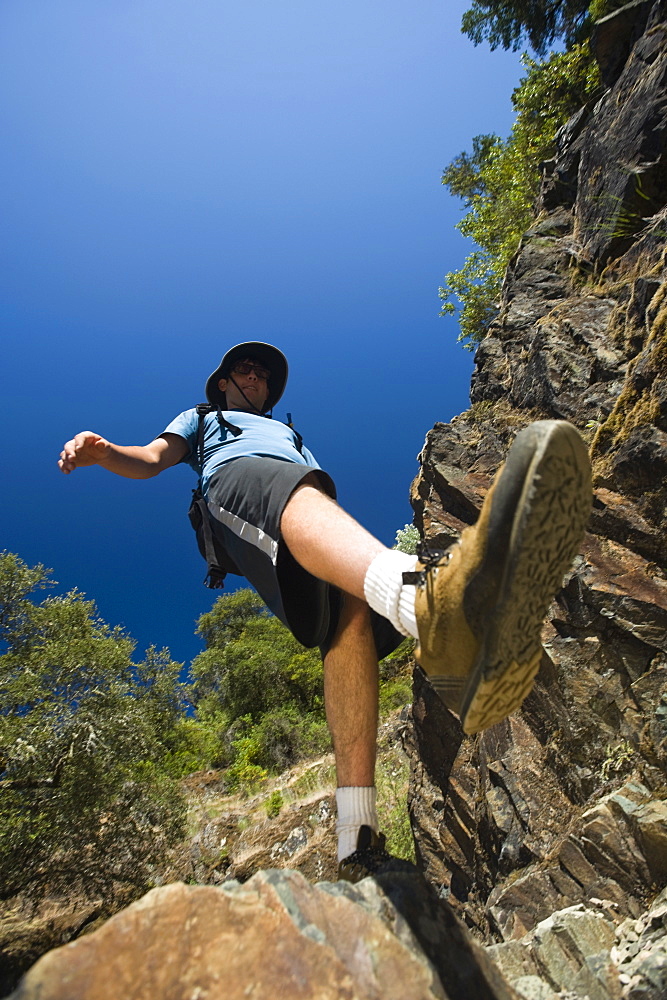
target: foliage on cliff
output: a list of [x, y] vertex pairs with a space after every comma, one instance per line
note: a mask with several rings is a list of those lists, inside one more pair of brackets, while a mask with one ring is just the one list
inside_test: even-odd
[[461, 269], [447, 274], [439, 293], [443, 303], [441, 315], [455, 313], [454, 295], [461, 301], [459, 341], [471, 348], [480, 341], [497, 312], [497, 303], [502, 276], [532, 218], [532, 210], [540, 179], [540, 163], [553, 155], [555, 134], [568, 118], [596, 93], [599, 86], [599, 73], [586, 42], [564, 53], [554, 53], [546, 60], [538, 63], [525, 55], [522, 60], [528, 71], [511, 97], [517, 115], [510, 137], [504, 140], [494, 134], [474, 137], [472, 153], [463, 152], [452, 161], [443, 173], [442, 182], [455, 195], [462, 198], [468, 211], [457, 226], [463, 235], [472, 239], [479, 248], [469, 255]]
[[599, 87], [599, 72], [587, 43], [575, 46], [568, 52], [556, 52], [540, 63], [524, 55], [523, 62], [528, 71], [511, 97], [517, 116], [508, 140], [492, 134], [474, 136], [472, 153], [460, 153], [443, 172], [442, 182], [453, 194], [462, 199], [468, 211], [457, 227], [463, 235], [471, 238], [479, 248], [471, 253], [460, 270], [448, 272], [439, 293], [443, 303], [441, 316], [456, 312], [453, 296], [460, 300], [460, 341], [470, 348], [480, 341], [497, 312], [497, 301], [503, 274], [532, 218], [532, 210], [540, 179], [540, 163], [553, 155], [555, 135], [562, 124], [596, 93]]

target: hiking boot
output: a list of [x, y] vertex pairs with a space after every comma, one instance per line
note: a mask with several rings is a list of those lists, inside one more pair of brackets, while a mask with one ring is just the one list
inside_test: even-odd
[[404, 581], [417, 583], [415, 609], [420, 642], [415, 655], [444, 704], [460, 716], [465, 733], [476, 733], [498, 722], [517, 709], [531, 690], [541, 659], [541, 628], [548, 608], [581, 544], [591, 505], [590, 466], [587, 449], [577, 430], [565, 421], [546, 420], [533, 423], [518, 434], [487, 495], [476, 525], [464, 529], [460, 541], [445, 553], [421, 549], [415, 574], [404, 574]]
[[338, 868], [338, 880], [356, 883], [369, 875], [376, 873], [387, 864], [397, 860], [385, 850], [385, 835], [376, 833], [368, 825], [362, 825], [358, 833], [356, 850], [340, 862]]

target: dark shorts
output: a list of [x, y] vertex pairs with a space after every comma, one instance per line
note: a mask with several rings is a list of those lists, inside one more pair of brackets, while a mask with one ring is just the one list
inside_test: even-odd
[[[212, 476], [207, 489], [207, 500], [214, 531], [229, 556], [224, 568], [229, 572], [245, 577], [263, 599], [268, 607], [287, 627], [301, 644], [307, 647], [320, 646], [323, 657], [331, 646], [338, 624], [343, 598], [341, 591], [308, 573], [293, 558], [280, 533], [280, 520], [285, 506], [293, 491], [306, 476], [315, 474], [323, 491], [335, 500], [337, 490], [327, 472], [303, 465], [267, 457], [243, 457], [225, 464]], [[388, 620], [371, 611], [371, 622], [379, 660], [393, 651], [403, 639]]]

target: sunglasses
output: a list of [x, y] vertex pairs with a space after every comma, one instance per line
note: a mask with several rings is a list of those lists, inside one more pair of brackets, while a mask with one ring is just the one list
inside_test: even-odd
[[231, 372], [246, 375], [253, 371], [259, 379], [266, 380], [270, 379], [270, 371], [259, 365], [242, 362], [234, 365]]

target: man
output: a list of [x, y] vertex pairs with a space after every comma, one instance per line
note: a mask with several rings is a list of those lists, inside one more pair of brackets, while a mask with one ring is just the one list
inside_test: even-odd
[[374, 784], [378, 699], [377, 662], [409, 634], [418, 640], [417, 658], [444, 703], [460, 716], [465, 731], [472, 734], [495, 724], [520, 706], [531, 688], [541, 657], [540, 633], [544, 615], [579, 546], [590, 510], [590, 469], [586, 447], [574, 427], [564, 421], [539, 421], [519, 433], [487, 496], [476, 526], [465, 529], [459, 543], [445, 554], [421, 550], [419, 558], [388, 549], [335, 503], [335, 486], [291, 428], [266, 416], [284, 392], [288, 371], [286, 358], [276, 347], [252, 341], [230, 349], [206, 383], [207, 399], [218, 408], [205, 417], [201, 430], [196, 408], [181, 414], [154, 440], [145, 446], [119, 446], [90, 431], [81, 432], [65, 445], [58, 463], [64, 474], [95, 463], [128, 478], [149, 478], [184, 460], [199, 473], [214, 532], [225, 548], [227, 567], [249, 579], [268, 605], [305, 646], [319, 645], [323, 654], [326, 713], [336, 755], [339, 877], [356, 880], [377, 869], [387, 857], [378, 828]]

